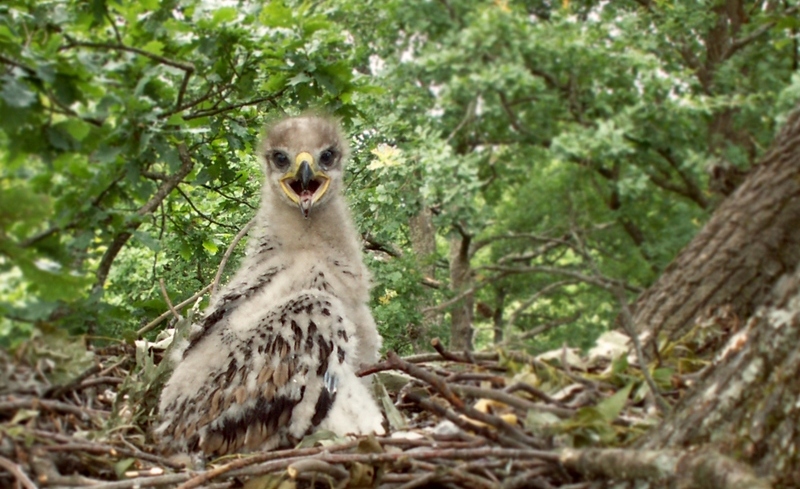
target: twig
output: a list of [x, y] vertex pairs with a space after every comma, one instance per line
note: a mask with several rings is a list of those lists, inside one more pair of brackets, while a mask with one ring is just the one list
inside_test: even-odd
[[458, 411], [471, 418], [494, 427], [507, 436], [509, 441], [513, 441], [513, 445], [519, 447], [541, 447], [541, 442], [527, 435], [515, 427], [507, 423], [498, 417], [481, 412], [467, 405], [459, 398], [453, 392], [446, 382], [441, 377], [400, 359], [395, 353], [390, 351], [387, 356], [389, 363], [397, 369], [426, 382], [433, 387]]
[[[172, 310], [168, 310], [143, 327], [138, 330], [136, 334], [139, 338], [146, 333], [153, 329], [165, 319], [172, 314]], [[176, 305], [175, 309], [179, 310], [200, 297], [204, 294], [211, 288], [213, 284], [209, 284], [189, 298]]]
[[[581, 312], [577, 312], [569, 317], [559, 318], [549, 321], [521, 334], [517, 335], [495, 346], [500, 348], [505, 347], [512, 341], [523, 341], [532, 338], [552, 329], [564, 325], [573, 323], [581, 317]], [[509, 320], [509, 325], [512, 324]]]
[[[510, 316], [506, 323], [509, 327], [515, 324], [519, 316], [537, 300], [541, 297], [560, 287], [576, 283], [576, 280], [563, 280], [561, 281], [555, 282], [548, 285], [539, 290], [518, 307]], [[517, 337], [518, 340], [523, 338]]]
[[478, 398], [492, 399], [525, 411], [531, 410], [551, 413], [563, 418], [567, 418], [571, 417], [575, 414], [575, 410], [567, 408], [555, 407], [543, 404], [535, 403], [496, 389], [485, 389], [473, 386], [454, 384], [452, 389], [462, 394]]
[[227, 263], [235, 248], [238, 243], [254, 225], [256, 219], [253, 218], [236, 234], [227, 249], [221, 261], [211, 286], [211, 296], [215, 294], [221, 279], [222, 274]]
[[82, 373], [75, 379], [67, 385], [58, 385], [50, 387], [42, 396], [46, 398], [57, 398], [74, 389], [77, 389], [84, 380], [90, 376], [100, 371], [100, 364], [94, 364]]
[[0, 455], [0, 466], [16, 478], [17, 481], [26, 489], [37, 489], [37, 487], [23, 471], [19, 467], [19, 466], [6, 458]]
[[341, 480], [349, 478], [349, 472], [343, 468], [321, 460], [306, 458], [293, 463], [287, 467], [287, 474], [293, 479], [297, 479], [298, 477], [307, 473], [319, 473], [327, 475], [336, 480]]
[[221, 222], [216, 220], [211, 216], [207, 215], [196, 207], [194, 203], [188, 195], [181, 189], [179, 184], [176, 189], [180, 195], [184, 198], [192, 209], [202, 218], [211, 223], [224, 228], [231, 229], [235, 229], [235, 226]]
[[[430, 343], [434, 349], [443, 359], [451, 361], [460, 362], [462, 361], [462, 358], [457, 356], [453, 353], [446, 350], [442, 344], [440, 338], [433, 338]], [[464, 355], [466, 358], [466, 351]], [[468, 363], [473, 363], [472, 361]]]
[[[137, 216], [141, 217], [153, 212], [173, 190], [192, 170], [194, 163], [184, 143], [178, 143], [178, 149], [179, 157], [182, 163], [178, 171], [162, 184], [148, 201], [135, 212]], [[105, 283], [113, 263], [116, 257], [130, 238], [132, 234], [141, 224], [142, 220], [134, 220], [121, 232], [117, 234], [107, 248], [101, 259], [96, 272], [95, 289], [102, 289]]]
[[428, 487], [428, 485], [440, 476], [437, 472], [429, 472], [415, 478], [408, 482], [397, 487], [396, 489], [415, 489], [419, 487]]
[[181, 320], [182, 318], [181, 314], [177, 311], [173, 305], [171, 300], [167, 292], [163, 278], [159, 278], [159, 283], [162, 295], [169, 309], [174, 316], [177, 321]]
[[177, 484], [185, 481], [192, 476], [188, 473], [180, 473], [176, 474], [170, 474], [159, 476], [139, 477], [131, 479], [119, 481], [95, 484], [91, 485], [91, 489], [136, 489], [150, 487], [168, 486]]
[[98, 453], [107, 453], [112, 454], [116, 452], [121, 455], [140, 459], [155, 463], [161, 466], [176, 469], [180, 469], [185, 468], [183, 464], [173, 462], [166, 458], [144, 452], [138, 449], [132, 448], [131, 449], [104, 444], [97, 442], [87, 443], [85, 440], [57, 434], [42, 430], [32, 430], [33, 435], [40, 437], [53, 440], [64, 444], [60, 445], [42, 447], [47, 451], [55, 451], [62, 450], [53, 447], [62, 447], [66, 446], [77, 447]]
[[[219, 476], [235, 470], [244, 468], [249, 466], [274, 460], [281, 462], [285, 462], [287, 467], [292, 463], [309, 456], [317, 454], [326, 449], [322, 447], [315, 447], [311, 448], [275, 451], [262, 453], [254, 456], [236, 460], [197, 475], [190, 479], [176, 489], [190, 489], [198, 487]], [[357, 441], [350, 442], [327, 448], [328, 451], [350, 449], [357, 444]]]
[[208, 117], [247, 106], [254, 105], [265, 102], [271, 102], [278, 98], [283, 94], [285, 90], [282, 90], [268, 97], [262, 97], [251, 100], [214, 109], [199, 110], [195, 112], [184, 116], [184, 120], [190, 120], [202, 117]]
[[41, 406], [50, 411], [62, 412], [75, 415], [80, 419], [86, 421], [91, 420], [90, 415], [103, 417], [107, 417], [111, 414], [109, 412], [79, 407], [59, 401], [33, 398], [35, 399], [18, 399], [0, 402], [0, 412], [14, 411], [20, 409], [36, 409]]
[[623, 290], [618, 287], [613, 290], [621, 308], [621, 314], [623, 327], [633, 343], [640, 369], [658, 408], [663, 413], [667, 413], [671, 411], [671, 407], [660, 393], [653, 379], [649, 369], [647, 359], [644, 354], [639, 337], [635, 329], [634, 319]]
[[195, 71], [195, 67], [191, 63], [187, 63], [173, 60], [138, 48], [119, 44], [84, 42], [75, 41], [68, 38], [69, 45], [59, 49], [62, 50], [74, 47], [84, 47], [96, 49], [105, 49], [125, 51], [141, 55], [163, 64], [175, 67], [190, 73]]
[[542, 391], [534, 387], [529, 384], [522, 382], [518, 382], [507, 387], [504, 391], [510, 394], [519, 390], [526, 392], [544, 401], [549, 403], [564, 407], [562, 402], [558, 400], [553, 398]]
[[109, 374], [114, 370], [130, 360], [132, 359], [128, 356], [124, 356], [123, 358], [106, 368], [101, 371], [97, 374], [98, 377], [105, 376]]

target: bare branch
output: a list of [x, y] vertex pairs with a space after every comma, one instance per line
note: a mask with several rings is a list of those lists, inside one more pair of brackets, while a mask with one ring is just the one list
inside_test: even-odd
[[[564, 280], [549, 284], [538, 291], [534, 294], [522, 304], [512, 313], [507, 322], [507, 326], [513, 326], [521, 314], [541, 297], [546, 295], [555, 290], [564, 286], [576, 283], [576, 280]], [[527, 333], [521, 336], [523, 337], [527, 337]]]
[[[19, 245], [24, 248], [31, 246], [49, 237], [58, 232], [76, 227], [83, 214], [64, 226], [53, 226], [33, 236], [22, 241]], [[122, 175], [113, 180], [109, 186], [108, 186], [93, 199], [89, 207], [94, 207], [98, 205], [111, 190], [118, 183], [125, 177]]]
[[[137, 331], [136, 334], [138, 338], [155, 328], [159, 324], [173, 313], [171, 309], [165, 312]], [[193, 302], [210, 290], [210, 289], [213, 284], [209, 284], [187, 299], [174, 306], [174, 309], [179, 311], [184, 307]]]
[[213, 295], [216, 291], [220, 282], [222, 274], [227, 263], [235, 248], [238, 243], [247, 233], [251, 229], [255, 222], [255, 218], [249, 221], [235, 236], [224, 254], [214, 279], [211, 285], [211, 294]]
[[522, 135], [529, 136], [531, 135], [531, 131], [527, 127], [523, 126], [516, 114], [511, 108], [511, 107], [504, 92], [497, 90], [501, 103], [502, 108], [507, 115], [510, 123], [513, 128]]
[[655, 404], [662, 413], [670, 413], [671, 407], [661, 395], [650, 373], [648, 366], [648, 362], [641, 345], [635, 326], [633, 316], [624, 292], [621, 287], [615, 287], [613, 290], [621, 309], [622, 324], [627, 334], [633, 343], [641, 371], [649, 388]]
[[184, 97], [187, 89], [189, 80], [192, 75], [192, 71], [186, 71], [183, 78], [176, 101], [174, 110], [178, 112], [183, 102]]
[[224, 107], [204, 110], [199, 110], [193, 113], [183, 116], [184, 120], [190, 120], [202, 117], [207, 117], [238, 109], [247, 106], [255, 105], [266, 102], [271, 102], [282, 96], [285, 90], [282, 90], [270, 96], [266, 97], [262, 97], [236, 104], [230, 105]]
[[402, 250], [390, 243], [382, 243], [378, 241], [368, 232], [361, 235], [366, 244], [365, 249], [373, 251], [379, 251], [387, 254], [395, 258], [399, 258], [403, 256]]
[[183, 318], [173, 305], [171, 300], [167, 292], [163, 278], [162, 277], [159, 281], [160, 288], [165, 301], [167, 304], [169, 309], [177, 321]]
[[83, 47], [95, 49], [104, 49], [130, 52], [144, 56], [160, 63], [180, 69], [190, 73], [195, 71], [194, 64], [173, 60], [165, 57], [145, 50], [121, 44], [101, 43], [78, 41], [68, 38], [69, 44], [60, 48], [60, 50], [69, 49], [75, 47]]
[[438, 305], [427, 307], [422, 309], [422, 313], [425, 314], [437, 312], [440, 312], [456, 304], [465, 298], [471, 295], [475, 292], [511, 274], [512, 273], [501, 273], [481, 281], [450, 299]]
[[448, 136], [445, 141], [445, 143], [449, 143], [456, 134], [464, 127], [473, 120], [474, 120], [478, 97], [476, 97], [470, 101], [466, 109], [463, 117], [459, 123]]
[[198, 209], [193, 202], [189, 197], [180, 187], [180, 184], [175, 188], [180, 194], [187, 202], [194, 211], [201, 217], [207, 221], [217, 225], [218, 226], [230, 229], [236, 229], [236, 227], [232, 225], [220, 222], [207, 215]]
[[202, 187], [217, 193], [226, 199], [243, 205], [251, 209], [255, 210], [258, 208], [246, 200], [221, 192], [221, 188], [215, 187], [205, 184], [202, 185]]
[[[733, 40], [722, 55], [722, 60], [726, 60], [733, 56], [738, 51], [759, 38], [773, 28], [777, 22], [777, 19], [765, 23], [748, 35], [738, 39]], [[778, 15], [788, 16], [792, 15], [798, 11], [799, 6], [795, 6], [788, 8]]]
[[498, 235], [474, 241], [472, 244], [471, 254], [473, 255], [480, 249], [497, 241], [513, 239], [521, 239], [547, 243], [556, 242], [564, 245], [571, 246], [566, 240], [569, 238], [569, 234], [565, 234], [560, 238], [554, 238], [528, 233], [505, 233], [507, 234]]
[[[192, 170], [194, 163], [184, 143], [179, 143], [178, 148], [179, 154], [182, 164], [178, 171], [161, 185], [150, 200], [137, 210], [136, 215], [141, 217], [151, 213], [155, 210], [172, 190], [176, 188], [179, 184]], [[141, 224], [142, 220], [136, 220], [127, 226], [125, 230], [116, 235], [104, 254], [96, 272], [96, 280], [94, 288], [98, 289], [103, 287], [114, 260], [123, 247], [132, 236], [132, 232], [136, 230]]]
[[20, 468], [19, 466], [6, 458], [0, 455], [0, 468], [4, 469], [15, 477], [19, 484], [26, 489], [37, 489], [37, 487]]
[[512, 274], [535, 273], [542, 273], [565, 276], [577, 279], [579, 281], [594, 285], [611, 292], [614, 286], [618, 285], [629, 291], [637, 293], [641, 293], [642, 289], [622, 281], [606, 277], [596, 277], [587, 275], [577, 271], [563, 268], [544, 266], [516, 267], [496, 266], [490, 265], [479, 268], [485, 270], [492, 270]]

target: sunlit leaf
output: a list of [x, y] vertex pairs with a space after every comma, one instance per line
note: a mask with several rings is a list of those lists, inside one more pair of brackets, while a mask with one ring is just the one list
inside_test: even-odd
[[625, 406], [625, 404], [633, 387], [632, 382], [609, 397], [597, 404], [596, 409], [598, 413], [602, 416], [604, 420], [610, 422], [617, 418], [617, 417]]

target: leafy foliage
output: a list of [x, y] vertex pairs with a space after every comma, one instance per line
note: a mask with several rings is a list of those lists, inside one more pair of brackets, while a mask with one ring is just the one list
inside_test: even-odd
[[[409, 3], [393, 0], [298, 2], [210, 2], [199, 0], [144, 1], [10, 0], [0, 6], [0, 305], [0, 333], [6, 342], [24, 338], [43, 324], [98, 336], [127, 337], [167, 309], [159, 280], [175, 304], [211, 283], [224, 250], [257, 207], [260, 176], [256, 155], [262, 123], [278, 115], [320, 107], [339, 115], [354, 138], [347, 193], [369, 250], [375, 281], [373, 308], [389, 347], [403, 351], [420, 346], [411, 326], [424, 322], [431, 335], [443, 335], [460, 293], [475, 298], [476, 346], [512, 345], [540, 351], [565, 342], [587, 348], [619, 310], [611, 288], [623, 287], [631, 294], [649, 285], [699, 227], [713, 208], [755, 162], [798, 97], [796, 2], [744, 11], [703, 3], [491, 1]], [[418, 256], [410, 221], [424, 209], [433, 210], [433, 256]], [[469, 243], [467, 289], [452, 290], [451, 245]], [[513, 337], [579, 314], [570, 324], [513, 344]]]

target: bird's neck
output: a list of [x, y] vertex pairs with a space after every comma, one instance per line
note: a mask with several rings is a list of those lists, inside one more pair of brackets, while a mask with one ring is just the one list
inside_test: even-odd
[[332, 199], [321, 207], [312, 207], [308, 217], [304, 218], [299, 208], [287, 205], [273, 195], [265, 195], [258, 213], [257, 228], [253, 236], [257, 241], [274, 240], [281, 248], [291, 250], [295, 253], [319, 255], [320, 259], [360, 257], [360, 250], [358, 236], [350, 214], [344, 203], [343, 197]]

